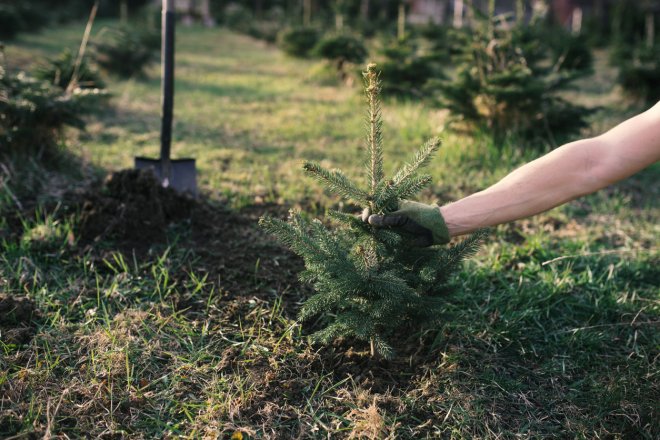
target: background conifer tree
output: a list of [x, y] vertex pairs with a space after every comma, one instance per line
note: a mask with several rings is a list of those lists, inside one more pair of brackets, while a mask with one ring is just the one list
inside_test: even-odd
[[[392, 229], [374, 228], [353, 215], [334, 211], [329, 214], [335, 225], [330, 229], [318, 220], [308, 221], [301, 213], [291, 212], [288, 222], [268, 217], [261, 218], [260, 224], [304, 259], [306, 269], [300, 275], [301, 281], [312, 284], [317, 292], [302, 305], [298, 320], [304, 321], [321, 314], [325, 326], [311, 335], [313, 341], [327, 343], [338, 337], [351, 337], [370, 342], [372, 356], [377, 353], [388, 359], [393, 353], [390, 341], [393, 334], [410, 324], [419, 325], [437, 320], [443, 309], [443, 294], [447, 291], [446, 281], [457, 269], [462, 260], [477, 250], [480, 234], [476, 234], [452, 247], [436, 246], [421, 248], [412, 246], [412, 239]], [[367, 169], [368, 189], [363, 189], [338, 170], [328, 170], [313, 162], [306, 162], [303, 167], [306, 173], [323, 183], [326, 188], [348, 201], [370, 209], [372, 213], [386, 213], [396, 209], [399, 200], [412, 197], [431, 182], [431, 175], [418, 174], [419, 169], [427, 165], [441, 144], [438, 138], [431, 139], [400, 169], [389, 179], [385, 178], [383, 169], [382, 124], [379, 97], [380, 87], [376, 66], [371, 63], [364, 74], [368, 108], [367, 129]]]
[[476, 8], [473, 16], [474, 29], [454, 35], [458, 42], [454, 59], [457, 66], [457, 75], [449, 82], [437, 81], [439, 104], [450, 110], [455, 119], [467, 124], [468, 129], [477, 128], [490, 135], [499, 144], [510, 135], [514, 141], [525, 146], [543, 146], [545, 139], [558, 146], [587, 126], [587, 118], [594, 110], [576, 104], [564, 94], [575, 88], [574, 81], [591, 73], [592, 55], [582, 40], [556, 29], [546, 29], [540, 22], [520, 23], [513, 26], [505, 26], [501, 24], [505, 17], [481, 14]]

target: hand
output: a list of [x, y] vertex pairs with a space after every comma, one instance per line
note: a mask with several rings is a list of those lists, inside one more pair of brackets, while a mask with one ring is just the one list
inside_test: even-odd
[[414, 244], [421, 247], [425, 247], [437, 244], [445, 244], [449, 242], [450, 238], [448, 229], [437, 205], [428, 205], [421, 203], [405, 200], [401, 200], [396, 211], [384, 215], [370, 214], [368, 207], [362, 212], [362, 220], [376, 227], [385, 227], [387, 226], [397, 228], [401, 231], [414, 236]]

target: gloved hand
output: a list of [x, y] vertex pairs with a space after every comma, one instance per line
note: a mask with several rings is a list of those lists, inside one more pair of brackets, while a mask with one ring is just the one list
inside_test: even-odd
[[370, 214], [367, 207], [362, 214], [362, 220], [374, 226], [379, 227], [389, 226], [396, 228], [415, 237], [414, 244], [421, 247], [425, 247], [437, 244], [445, 244], [449, 242], [450, 238], [448, 229], [437, 205], [429, 205], [412, 201], [404, 200], [400, 200], [397, 211], [382, 215]]

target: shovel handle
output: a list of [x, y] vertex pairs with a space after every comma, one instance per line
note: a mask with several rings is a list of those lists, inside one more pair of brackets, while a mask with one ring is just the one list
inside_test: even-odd
[[175, 19], [174, 0], [163, 0], [162, 5], [161, 71], [161, 100], [162, 104], [161, 127], [161, 159], [163, 167], [163, 177], [164, 181], [169, 181], [170, 173], [170, 156], [172, 133], [174, 82], [174, 65]]

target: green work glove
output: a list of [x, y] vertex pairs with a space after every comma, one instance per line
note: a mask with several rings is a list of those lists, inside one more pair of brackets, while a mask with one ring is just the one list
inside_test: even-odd
[[400, 200], [397, 211], [382, 215], [371, 215], [366, 208], [362, 215], [362, 220], [367, 222], [373, 226], [380, 227], [388, 226], [398, 228], [402, 231], [410, 234], [415, 237], [414, 243], [421, 247], [425, 247], [438, 244], [447, 244], [450, 240], [449, 231], [437, 205], [429, 205], [412, 201], [404, 200]]

